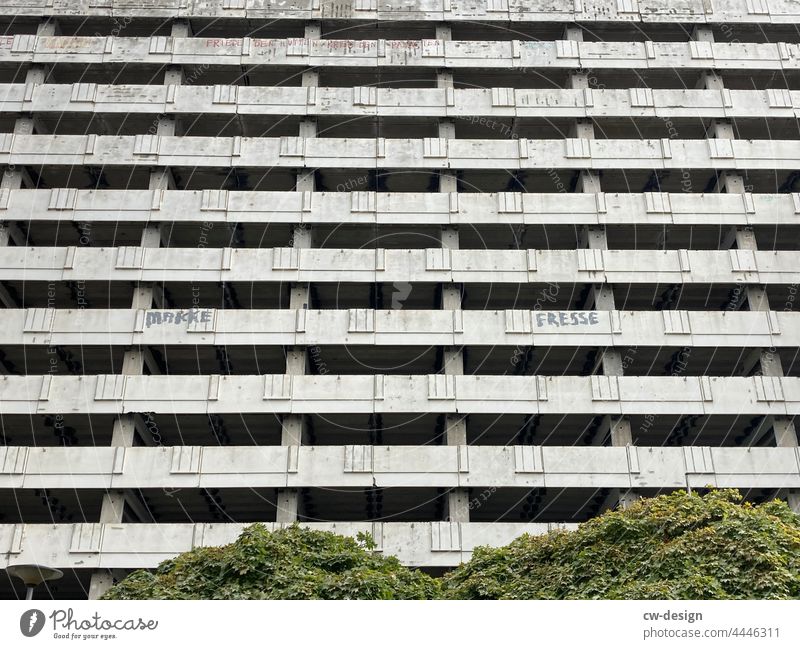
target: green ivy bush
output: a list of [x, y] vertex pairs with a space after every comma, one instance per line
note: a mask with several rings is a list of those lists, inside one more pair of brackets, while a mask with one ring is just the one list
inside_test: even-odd
[[372, 552], [373, 542], [365, 536], [355, 539], [327, 532], [311, 530], [295, 525], [270, 533], [263, 524], [255, 524], [246, 528], [235, 542], [225, 546], [198, 548], [161, 563], [153, 573], [139, 569], [110, 589], [102, 598], [119, 600], [162, 599], [437, 599], [440, 595], [440, 583], [424, 573], [402, 566], [396, 558]]
[[154, 572], [138, 570], [106, 592], [104, 599], [606, 599], [759, 599], [800, 598], [800, 517], [779, 500], [756, 506], [743, 501], [738, 491], [724, 490], [701, 495], [679, 492], [640, 501], [623, 510], [609, 511], [579, 526], [576, 531], [556, 531], [540, 536], [523, 535], [504, 548], [477, 547], [471, 560], [439, 579], [401, 565], [394, 557], [376, 554], [370, 537], [351, 538], [294, 525], [271, 533], [260, 523], [247, 527], [236, 542], [222, 547], [199, 548], [162, 563]]
[[543, 536], [523, 535], [504, 548], [478, 548], [470, 561], [444, 577], [446, 597], [462, 599], [767, 599], [800, 598], [800, 519], [784, 502], [774, 501], [757, 506], [744, 502], [736, 490], [720, 490], [703, 496], [679, 492], [640, 501], [623, 510], [610, 511], [579, 526], [576, 532], [557, 531]]

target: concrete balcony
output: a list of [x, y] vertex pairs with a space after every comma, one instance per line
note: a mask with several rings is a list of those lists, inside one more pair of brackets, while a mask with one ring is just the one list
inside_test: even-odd
[[795, 448], [640, 447], [476, 446], [349, 446], [145, 447], [66, 448], [56, 447], [0, 447], [0, 489], [124, 489], [345, 488], [527, 488], [612, 488], [625, 489], [747, 488], [800, 489], [800, 456]]
[[102, 3], [88, 0], [15, 0], [2, 10], [7, 15], [25, 16], [160, 17], [165, 18], [177, 16], [192, 18], [225, 19], [300, 19], [311, 20], [330, 19], [353, 21], [449, 21], [514, 22], [519, 23], [549, 21], [564, 22], [675, 22], [700, 24], [713, 23], [796, 23], [799, 16], [796, 5], [789, 0], [766, 0], [757, 4], [736, 0], [710, 5], [702, 0], [683, 0], [678, 5], [668, 0], [650, 0], [646, 3], [632, 1], [621, 3], [610, 0], [593, 0], [576, 3], [571, 0], [480, 0], [462, 6], [449, 0], [407, 0], [400, 9], [390, 0], [373, 0], [336, 6], [336, 14], [332, 14], [330, 6], [315, 0], [292, 0], [279, 5], [260, 0], [152, 0], [145, 5], [127, 0], [106, 0]]
[[510, 41], [447, 41], [438, 39], [402, 40], [275, 38], [175, 38], [168, 36], [137, 37], [117, 36], [40, 36], [19, 34], [10, 39], [0, 40], [0, 64], [19, 63], [101, 65], [136, 62], [138, 66], [184, 65], [189, 66], [282, 67], [365, 67], [381, 69], [402, 68], [505, 69], [550, 69], [701, 70], [713, 68], [723, 71], [759, 70], [800, 70], [800, 45], [795, 43], [689, 42], [598, 42], [514, 40]]
[[664, 170], [709, 169], [793, 170], [800, 167], [800, 147], [793, 140], [672, 140], [588, 139], [574, 138], [563, 140], [450, 140], [442, 138], [406, 139], [339, 138], [175, 137], [148, 135], [126, 136], [24, 135], [0, 134], [0, 164], [57, 166], [136, 167], [168, 166], [172, 167], [266, 169], [328, 168], [339, 169], [513, 170], [594, 169]]
[[71, 248], [0, 248], [0, 280], [53, 281], [191, 282], [197, 284], [212, 282], [243, 282], [266, 283], [309, 282], [324, 284], [377, 282], [523, 284], [529, 283], [698, 284], [756, 283], [766, 285], [794, 284], [800, 282], [800, 268], [794, 251], [710, 250], [452, 250], [440, 248], [416, 249], [310, 249], [282, 248], [266, 249], [234, 248], [212, 249], [119, 247], [115, 248]]
[[72, 413], [116, 414], [127, 413], [182, 413], [189, 414], [242, 413], [299, 414], [370, 413], [553, 414], [578, 413], [597, 415], [758, 415], [791, 416], [800, 414], [800, 377], [618, 376], [594, 376], [410, 375], [203, 375], [169, 376], [112, 375], [48, 376], [3, 376], [0, 380], [0, 414], [49, 414]]
[[735, 226], [789, 226], [797, 224], [800, 211], [800, 194], [642, 193], [493, 193], [341, 192], [296, 192], [201, 190], [196, 191], [126, 190], [58, 189], [0, 189], [0, 218], [9, 221], [97, 223], [135, 223], [294, 224], [325, 225], [347, 224], [399, 226], [453, 225], [470, 226], [493, 225], [669, 225], [675, 227], [713, 224]]
[[[233, 523], [157, 524], [115, 524], [80, 523], [48, 525], [37, 524], [0, 525], [0, 569], [11, 563], [42, 563], [61, 568], [154, 568], [160, 562], [197, 547], [221, 545], [233, 542], [246, 525]], [[310, 528], [354, 536], [361, 532], [370, 534], [377, 543], [377, 551], [397, 556], [407, 566], [451, 567], [469, 559], [474, 548], [483, 545], [498, 546], [506, 544], [523, 533], [543, 534], [553, 529], [576, 526], [546, 523], [454, 523], [442, 521], [409, 523], [304, 523]], [[267, 529], [277, 529], [280, 524], [267, 522]]]
[[[477, 118], [556, 118], [563, 117], [587, 119], [620, 118], [700, 119], [707, 118], [796, 118], [800, 112], [800, 91], [779, 90], [623, 89], [533, 89], [495, 88], [479, 89], [395, 88], [277, 87], [186, 85], [175, 86], [75, 83], [71, 84], [45, 84], [29, 87], [22, 84], [0, 84], [0, 112], [55, 113], [61, 119], [71, 113], [173, 115], [288, 115], [300, 117], [447, 117], [481, 124]], [[488, 125], [498, 131], [499, 123]]]
[[800, 348], [800, 312], [784, 311], [745, 312], [681, 311], [552, 311], [545, 305], [539, 310], [439, 311], [350, 309], [346, 310], [227, 310], [223, 309], [149, 310], [52, 309], [40, 308], [0, 310], [0, 345], [32, 347], [39, 346], [191, 346], [204, 345], [245, 346], [344, 345], [348, 347], [389, 346], [429, 346], [574, 347], [624, 347]]

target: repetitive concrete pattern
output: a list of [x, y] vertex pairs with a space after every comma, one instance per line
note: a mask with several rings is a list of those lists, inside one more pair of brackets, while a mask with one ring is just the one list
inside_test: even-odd
[[[800, 44], [794, 0], [152, 0], [13, 0], [0, 6], [0, 398], [0, 565], [43, 562], [67, 573], [48, 593], [56, 598], [97, 598], [124, 575], [197, 547], [231, 542], [246, 524], [259, 521], [274, 529], [294, 522], [351, 536], [368, 531], [381, 552], [436, 573], [468, 559], [475, 547], [575, 525], [641, 497], [678, 489], [738, 488], [753, 502], [780, 496], [800, 511], [800, 449], [793, 419], [800, 414]], [[0, 597], [20, 596], [4, 574]]]

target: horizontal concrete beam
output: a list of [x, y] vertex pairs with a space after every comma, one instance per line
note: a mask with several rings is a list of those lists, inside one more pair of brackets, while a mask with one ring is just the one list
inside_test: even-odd
[[452, 283], [598, 283], [667, 284], [754, 283], [767, 285], [799, 283], [800, 275], [797, 253], [793, 251], [713, 250], [500, 250], [400, 249], [196, 248], [74, 247], [12, 247], [0, 248], [0, 280], [49, 281], [67, 281], [250, 282], [380, 283], [385, 282]]
[[797, 448], [717, 448], [698, 446], [674, 447], [440, 446], [349, 446], [191, 447], [187, 446], [126, 448], [0, 447], [0, 489], [97, 489], [314, 488], [425, 487], [448, 488], [670, 488], [800, 488], [800, 455]]
[[230, 191], [222, 190], [175, 191], [165, 190], [85, 190], [57, 188], [53, 189], [0, 189], [0, 220], [15, 221], [130, 222], [176, 222], [301, 224], [458, 225], [603, 225], [709, 225], [797, 225], [800, 220], [800, 194], [650, 193], [496, 193], [332, 192]]
[[97, 413], [115, 414], [131, 412], [180, 413], [265, 413], [288, 414], [351, 413], [493, 413], [546, 414], [587, 413], [595, 415], [676, 414], [708, 414], [793, 416], [800, 413], [800, 377], [753, 376], [745, 377], [671, 376], [667, 377], [613, 376], [389, 375], [173, 375], [169, 376], [105, 375], [59, 376], [50, 375], [0, 376], [0, 414]]
[[500, 41], [464, 41], [435, 39], [413, 40], [349, 40], [293, 38], [230, 38], [208, 37], [178, 38], [163, 36], [141, 37], [111, 36], [40, 36], [19, 34], [0, 40], [0, 63], [81, 64], [129, 64], [133, 60], [139, 65], [197, 65], [251, 67], [259, 66], [302, 67], [428, 68], [433, 70], [444, 67], [459, 69], [594, 69], [705, 70], [711, 68], [722, 70], [800, 70], [800, 43], [689, 42], [543, 41], [524, 40]]
[[574, 138], [551, 140], [516, 139], [486, 140], [427, 138], [420, 139], [264, 137], [213, 137], [138, 135], [132, 136], [60, 135], [24, 135], [8, 133], [0, 135], [0, 164], [18, 165], [160, 166], [189, 166], [195, 168], [244, 168], [425, 169], [435, 170], [450, 169], [546, 170], [559, 169], [641, 169], [650, 171], [660, 169], [777, 169], [794, 170], [800, 167], [800, 148], [795, 140], [647, 139], [596, 139]]
[[0, 84], [0, 112], [131, 114], [190, 114], [291, 115], [305, 117], [357, 116], [404, 117], [449, 117], [481, 126], [496, 134], [511, 136], [511, 128], [493, 119], [570, 117], [581, 118], [631, 118], [654, 117], [664, 119], [691, 118], [796, 118], [800, 113], [800, 91], [779, 90], [631, 89], [582, 89], [446, 88], [290, 87], [183, 85], [178, 86], [74, 83], [70, 84]]
[[[236, 523], [126, 524], [77, 523], [52, 525], [34, 524], [0, 525], [0, 568], [17, 563], [44, 563], [52, 567], [81, 569], [88, 568], [154, 568], [162, 561], [197, 547], [215, 546], [234, 542], [246, 525]], [[360, 532], [370, 534], [376, 542], [378, 552], [395, 555], [406, 565], [439, 567], [454, 566], [469, 559], [474, 548], [485, 545], [494, 546], [505, 545], [522, 534], [544, 534], [551, 530], [560, 528], [575, 529], [575, 524], [531, 523], [454, 523], [443, 521], [406, 523], [381, 522], [373, 523], [303, 523], [307, 527], [355, 537]], [[283, 526], [277, 523], [264, 523], [272, 531]]]
[[176, 309], [171, 310], [87, 309], [62, 310], [39, 308], [0, 310], [0, 345], [96, 345], [101, 346], [128, 345], [271, 345], [290, 346], [335, 345], [358, 346], [376, 345], [399, 346], [409, 345], [542, 347], [559, 346], [633, 347], [800, 348], [800, 312], [780, 311], [553, 311], [546, 301], [536, 310], [373, 310], [369, 309], [323, 310]]
[[179, 17], [213, 19], [321, 20], [326, 18], [350, 22], [373, 21], [426, 21], [511, 23], [544, 22], [636, 22], [709, 24], [714, 23], [796, 23], [800, 18], [800, 13], [792, 0], [765, 0], [752, 4], [744, 0], [727, 0], [723, 3], [709, 3], [702, 0], [683, 0], [677, 5], [669, 0], [649, 0], [645, 3], [635, 1], [597, 0], [582, 3], [570, 0], [474, 0], [468, 4], [452, 3], [448, 0], [405, 0], [400, 7], [389, 1], [369, 0], [365, 2], [329, 4], [318, 0], [294, 0], [282, 3], [272, 3], [261, 0], [149, 0], [146, 5], [125, 0], [106, 0], [101, 3], [94, 0], [16, 0], [13, 4], [3, 8], [3, 14], [21, 16], [71, 16], [161, 18]]

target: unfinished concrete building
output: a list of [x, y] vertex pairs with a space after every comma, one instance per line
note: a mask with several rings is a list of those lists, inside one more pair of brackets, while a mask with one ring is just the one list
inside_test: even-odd
[[[345, 534], [372, 533], [380, 552], [396, 554], [404, 563], [440, 572], [468, 558], [473, 548], [576, 523], [640, 497], [677, 489], [738, 487], [754, 502], [779, 496], [799, 507], [800, 457], [793, 417], [800, 411], [798, 282], [800, 278], [800, 53], [797, 2], [782, 0], [3, 0], [0, 9], [0, 221], [0, 566], [35, 562], [62, 569], [66, 576], [37, 597], [96, 597], [122, 576], [198, 546], [230, 542], [251, 521], [279, 527], [292, 521]], [[22, 589], [1, 573], [0, 597], [18, 597]]]

